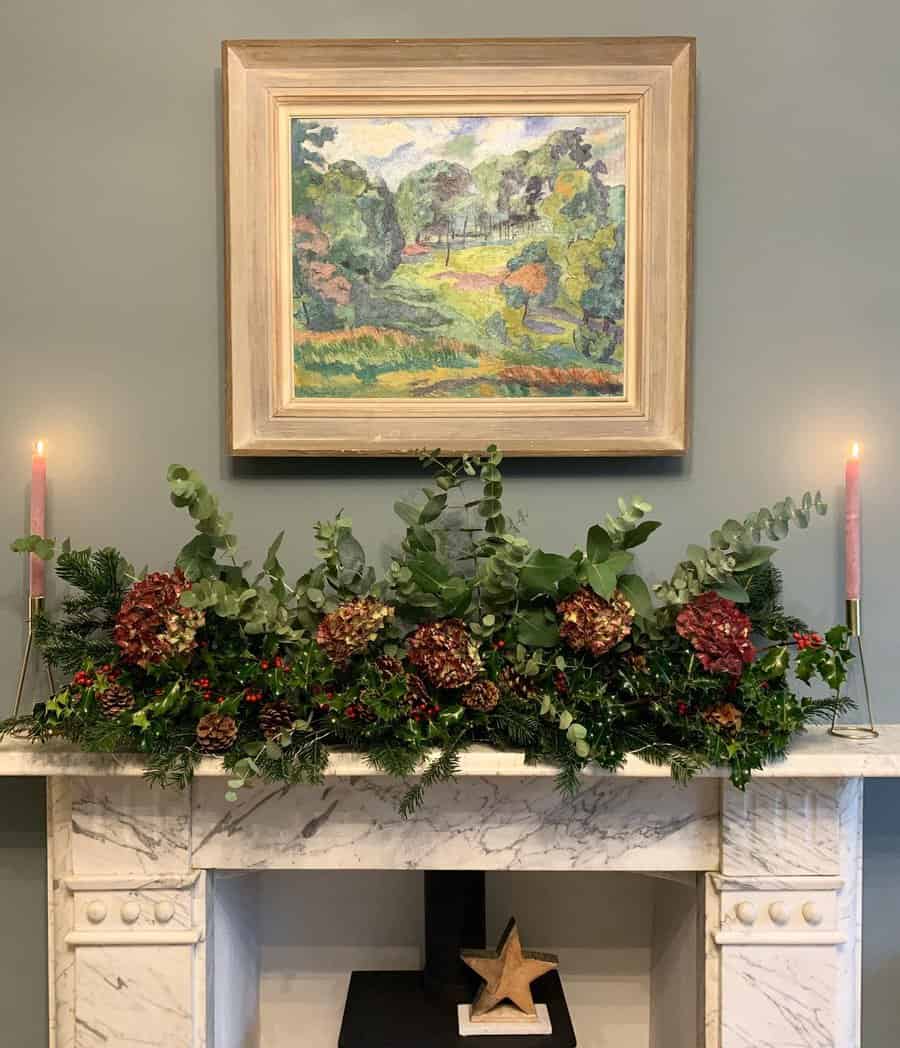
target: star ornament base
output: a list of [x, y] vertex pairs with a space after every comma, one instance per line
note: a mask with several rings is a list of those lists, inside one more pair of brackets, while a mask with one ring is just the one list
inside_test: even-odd
[[458, 1028], [460, 1037], [487, 1036], [549, 1036], [554, 1032], [547, 1004], [537, 1003], [535, 1016], [526, 1016], [511, 1005], [499, 1005], [490, 1012], [475, 1019], [471, 1014], [471, 1006], [463, 1004], [458, 1005]]

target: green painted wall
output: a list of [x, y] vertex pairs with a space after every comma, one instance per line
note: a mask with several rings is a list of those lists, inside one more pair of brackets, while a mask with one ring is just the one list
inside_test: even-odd
[[[898, 500], [898, 326], [900, 213], [895, 200], [900, 152], [900, 87], [896, 56], [900, 9], [885, 0], [764, 0], [742, 4], [696, 0], [428, 2], [349, 0], [332, 6], [285, 0], [79, 0], [6, 0], [0, 37], [0, 349], [7, 392], [0, 421], [0, 536], [25, 529], [28, 444], [38, 432], [51, 439], [51, 529], [84, 542], [120, 544], [136, 562], [162, 565], [187, 532], [165, 498], [164, 471], [170, 461], [188, 461], [206, 474], [235, 513], [246, 552], [259, 551], [278, 528], [288, 524], [287, 559], [299, 568], [311, 554], [310, 523], [343, 505], [376, 557], [385, 557], [392, 534], [391, 503], [417, 484], [408, 462], [231, 462], [223, 452], [222, 178], [218, 56], [222, 38], [396, 35], [694, 34], [699, 69], [693, 453], [683, 461], [523, 461], [509, 468], [509, 504], [528, 507], [528, 530], [536, 541], [566, 549], [620, 492], [649, 497], [667, 522], [643, 560], [648, 570], [662, 573], [682, 549], [725, 518], [812, 485], [838, 496], [843, 452], [851, 436], [866, 442], [866, 618], [872, 680], [883, 719], [899, 720], [892, 556]], [[840, 529], [834, 516], [791, 543], [782, 559], [797, 613], [826, 624], [840, 612]], [[3, 952], [0, 1015], [44, 1028], [43, 959], [29, 960], [16, 926], [22, 906], [0, 894], [0, 929], [17, 947]], [[866, 1048], [894, 1045], [900, 963], [893, 950], [868, 951]], [[22, 565], [10, 557], [0, 560], [0, 673], [12, 684], [21, 642]], [[869, 793], [878, 831], [868, 841], [871, 884], [897, 861], [897, 790], [887, 785]], [[878, 941], [896, 940], [900, 925], [887, 896], [868, 900]], [[30, 905], [42, 908], [43, 884], [19, 855], [18, 884], [31, 881]], [[11, 785], [3, 785], [2, 810], [27, 810]], [[35, 988], [31, 999], [17, 988], [27, 968]], [[16, 1044], [40, 1044], [24, 1026]]]

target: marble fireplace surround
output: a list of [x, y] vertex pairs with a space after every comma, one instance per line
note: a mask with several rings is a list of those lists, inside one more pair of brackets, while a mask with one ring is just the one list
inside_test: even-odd
[[589, 773], [574, 802], [555, 793], [551, 768], [528, 768], [519, 754], [476, 749], [465, 754], [459, 779], [430, 791], [424, 810], [405, 823], [395, 812], [403, 786], [374, 774], [352, 753], [336, 757], [322, 787], [257, 787], [226, 803], [222, 774], [215, 762], [204, 762], [189, 792], [153, 790], [142, 780], [139, 762], [5, 742], [0, 747], [0, 774], [48, 777], [48, 830], [51, 1048], [252, 1048], [257, 1043], [243, 1031], [258, 1003], [238, 947], [243, 935], [240, 879], [226, 871], [483, 869], [489, 871], [623, 871], [650, 875], [678, 896], [668, 913], [668, 942], [655, 959], [648, 1048], [852, 1048], [859, 1045], [862, 779], [900, 775], [900, 726], [889, 726], [877, 740], [857, 744], [834, 739], [817, 730], [797, 741], [788, 759], [757, 776], [743, 794], [715, 771], [679, 788], [665, 771], [632, 758], [620, 774]]

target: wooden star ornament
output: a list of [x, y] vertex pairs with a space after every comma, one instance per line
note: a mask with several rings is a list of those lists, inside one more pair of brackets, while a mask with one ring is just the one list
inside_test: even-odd
[[523, 951], [515, 918], [511, 918], [500, 939], [496, 951], [480, 950], [465, 950], [460, 954], [463, 962], [485, 980], [471, 1008], [472, 1022], [484, 1017], [504, 1001], [511, 1001], [521, 1013], [521, 1020], [534, 1019], [537, 1015], [531, 991], [531, 983], [545, 973], [558, 968], [558, 959], [555, 955]]

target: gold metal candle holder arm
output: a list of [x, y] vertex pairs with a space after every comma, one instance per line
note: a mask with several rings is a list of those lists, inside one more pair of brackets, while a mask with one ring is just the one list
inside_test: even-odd
[[856, 640], [860, 663], [868, 724], [856, 725], [837, 725], [837, 712], [833, 715], [830, 732], [833, 736], [857, 741], [876, 738], [880, 735], [875, 727], [869, 687], [867, 676], [861, 630], [861, 603], [859, 597], [846, 600], [846, 623], [850, 633], [850, 638]]
[[[39, 617], [43, 614], [44, 596], [29, 596], [26, 620], [26, 642], [17, 684], [14, 712], [14, 718], [19, 718], [25, 684], [32, 653], [34, 649], [34, 642], [35, 624]], [[55, 684], [50, 666], [46, 664], [46, 670], [51, 696], [55, 691]]]

